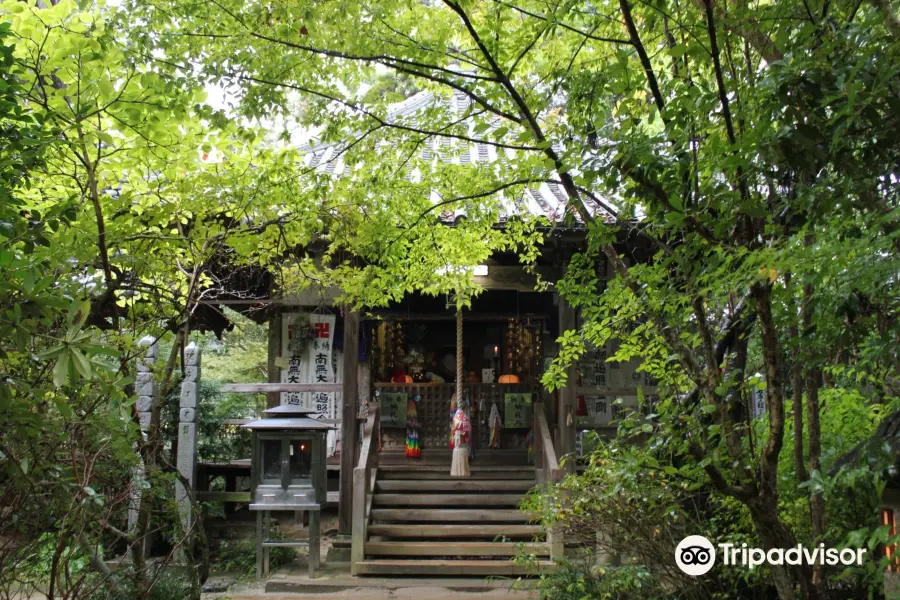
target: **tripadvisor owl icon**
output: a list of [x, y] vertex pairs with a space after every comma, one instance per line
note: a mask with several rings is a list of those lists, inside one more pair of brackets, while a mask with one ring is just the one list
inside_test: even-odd
[[703, 575], [710, 571], [715, 563], [715, 548], [707, 538], [697, 535], [692, 535], [683, 539], [675, 549], [675, 561], [680, 570], [689, 576], [698, 576]]

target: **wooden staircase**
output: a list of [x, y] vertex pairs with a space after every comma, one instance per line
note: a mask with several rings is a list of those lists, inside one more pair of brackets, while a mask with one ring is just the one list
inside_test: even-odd
[[[370, 419], [364, 436], [359, 465], [354, 470], [353, 540], [351, 570], [354, 575], [466, 576], [470, 577], [536, 575], [553, 568], [562, 548], [561, 538], [546, 535], [539, 525], [529, 523], [527, 514], [517, 508], [527, 491], [547, 480], [541, 467], [527, 466], [525, 453], [507, 465], [489, 464], [483, 453], [470, 464], [471, 477], [451, 478], [449, 461], [441, 458], [432, 462], [404, 461], [396, 464], [374, 451], [372, 441], [377, 429], [377, 409], [370, 408]], [[534, 555], [535, 560], [518, 565], [512, 559], [521, 554]], [[559, 473], [553, 473], [551, 480], [558, 480]]]
[[[368, 535], [364, 548], [365, 559], [357, 565], [357, 573], [363, 575], [414, 575], [449, 576], [526, 575], [553, 565], [549, 560], [550, 544], [544, 541], [540, 526], [527, 523], [528, 516], [516, 507], [526, 492], [536, 485], [533, 467], [472, 466], [471, 478], [449, 478], [449, 464], [429, 466], [411, 464], [407, 466], [380, 466], [374, 490]], [[537, 555], [538, 561], [534, 566], [514, 564], [511, 559], [521, 552]]]

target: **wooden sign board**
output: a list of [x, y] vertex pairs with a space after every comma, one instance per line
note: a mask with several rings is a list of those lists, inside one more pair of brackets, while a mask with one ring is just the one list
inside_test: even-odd
[[505, 398], [504, 423], [504, 429], [511, 429], [532, 428], [532, 393], [506, 393]]
[[404, 392], [381, 392], [380, 397], [380, 422], [382, 427], [392, 427], [405, 428], [407, 425], [407, 416], [408, 394]]

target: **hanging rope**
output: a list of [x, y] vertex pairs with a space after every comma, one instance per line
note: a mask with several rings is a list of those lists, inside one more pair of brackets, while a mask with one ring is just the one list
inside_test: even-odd
[[462, 407], [464, 374], [463, 351], [463, 317], [462, 310], [458, 309], [456, 317], [456, 365], [457, 397], [457, 406]]

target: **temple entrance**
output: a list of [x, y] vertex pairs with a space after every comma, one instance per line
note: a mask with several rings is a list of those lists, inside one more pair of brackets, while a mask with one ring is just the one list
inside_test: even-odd
[[533, 450], [532, 408], [534, 402], [542, 400], [553, 403], [542, 390], [540, 379], [545, 366], [545, 348], [552, 348], [555, 337], [552, 296], [548, 294], [507, 291], [487, 291], [462, 316], [449, 309], [442, 298], [411, 298], [402, 305], [382, 312], [383, 321], [366, 323], [371, 350], [369, 357], [375, 400], [380, 406], [381, 431], [380, 448], [386, 461], [393, 462], [404, 457], [433, 464], [450, 463], [452, 418], [459, 407], [465, 411], [470, 425], [469, 442], [471, 464], [528, 464], [529, 449]]
[[[419, 459], [426, 464], [450, 464], [450, 426], [455, 408], [456, 384], [436, 383], [375, 383], [375, 396], [381, 407], [381, 451], [384, 461], [400, 465], [407, 456], [410, 413], [414, 407], [420, 453]], [[498, 384], [494, 383], [476, 383], [463, 385], [463, 405], [470, 411], [472, 455], [470, 459], [473, 464], [496, 465], [510, 464], [528, 465], [528, 454], [533, 451], [532, 418], [532, 398], [540, 396], [540, 385], [527, 383]]]

